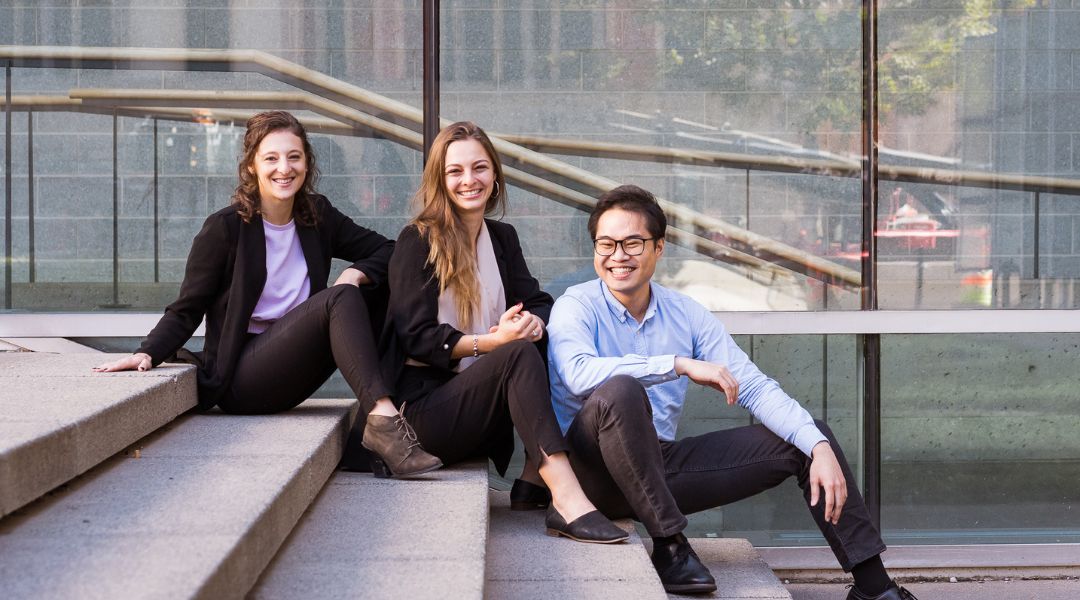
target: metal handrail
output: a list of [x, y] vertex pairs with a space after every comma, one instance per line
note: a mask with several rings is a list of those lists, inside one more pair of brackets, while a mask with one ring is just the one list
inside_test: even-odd
[[[336, 118], [315, 121], [310, 118], [301, 119], [314, 131], [341, 134], [366, 134], [387, 138], [415, 149], [422, 143], [417, 133], [377, 119], [306, 92], [255, 92], [73, 89], [69, 98], [58, 98], [54, 103], [46, 103], [47, 97], [33, 97], [39, 104], [13, 98], [13, 105], [37, 110], [50, 109], [112, 114], [119, 111], [134, 115], [168, 118], [203, 120], [213, 114], [220, 120], [243, 121], [250, 113], [211, 113], [209, 108], [267, 107], [272, 106], [308, 110]], [[672, 219], [669, 235], [675, 242], [722, 261], [739, 263], [773, 273], [804, 272], [798, 266], [808, 266], [821, 273], [820, 277], [834, 283], [858, 285], [858, 281], [851, 281], [851, 275], [830, 267], [831, 263], [805, 253], [802, 261], [790, 260], [775, 263], [735, 249], [682, 227], [677, 220], [688, 221], [698, 229], [710, 227], [699, 223], [705, 216], [672, 203], [665, 207]], [[587, 212], [595, 205], [595, 198], [563, 185], [549, 181], [513, 167], [506, 165], [506, 175], [509, 180], [522, 187], [549, 197], [565, 205]], [[175, 106], [189, 104], [200, 108], [184, 110]], [[139, 106], [121, 105], [127, 101], [133, 102]]]
[[[364, 124], [376, 130], [390, 125], [419, 131], [423, 121], [423, 111], [267, 53], [255, 50], [209, 50], [30, 46], [0, 46], [0, 58], [17, 67], [86, 68], [116, 68], [195, 71], [257, 72], [310, 93], [321, 100], [313, 110], [323, 115], [330, 104], [336, 103], [365, 110], [373, 121]], [[857, 271], [741, 228], [722, 220], [697, 213], [691, 209], [659, 198], [676, 228], [689, 228], [690, 234], [708, 236], [719, 233], [743, 254], [753, 253], [790, 269], [838, 285], [859, 287], [862, 279]], [[496, 147], [506, 164], [530, 173], [559, 177], [563, 183], [583, 191], [602, 192], [616, 187], [619, 183], [514, 144], [495, 139]], [[380, 125], [374, 121], [389, 121], [388, 125]]]

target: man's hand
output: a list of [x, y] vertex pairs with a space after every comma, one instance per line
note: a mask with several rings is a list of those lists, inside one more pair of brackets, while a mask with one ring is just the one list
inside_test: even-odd
[[828, 441], [820, 441], [812, 450], [812, 460], [809, 477], [810, 493], [811, 491], [810, 506], [816, 506], [819, 499], [819, 485], [824, 491], [825, 510], [824, 515], [826, 521], [837, 524], [847, 498], [846, 480], [836, 457]]
[[344, 270], [335, 281], [333, 285], [347, 284], [359, 287], [359, 286], [370, 282], [365, 273], [353, 267], [349, 267]]
[[732, 405], [738, 400], [739, 383], [725, 366], [683, 357], [675, 357], [675, 370], [678, 375], [685, 375], [697, 384], [714, 388], [725, 394], [728, 405]]

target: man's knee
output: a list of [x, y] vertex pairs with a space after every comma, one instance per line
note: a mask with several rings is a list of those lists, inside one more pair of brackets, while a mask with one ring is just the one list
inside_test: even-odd
[[642, 414], [648, 416], [651, 421], [651, 407], [644, 386], [634, 378], [628, 375], [616, 375], [599, 386], [589, 397], [588, 401], [599, 403], [597, 407], [606, 412], [615, 413], [621, 416]]

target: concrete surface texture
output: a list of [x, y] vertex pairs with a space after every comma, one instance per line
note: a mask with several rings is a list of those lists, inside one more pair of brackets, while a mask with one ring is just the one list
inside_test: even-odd
[[665, 594], [637, 534], [629, 521], [620, 521], [620, 525], [629, 530], [632, 535], [627, 543], [609, 545], [580, 543], [561, 537], [550, 537], [544, 534], [544, 511], [529, 511], [513, 512], [509, 510], [509, 493], [492, 491], [490, 495], [490, 528], [486, 567], [487, 584], [485, 597], [494, 600], [512, 599], [517, 600], [569, 598], [614, 599], [663, 599]]
[[[790, 600], [791, 596], [760, 556], [755, 548], [746, 539], [728, 538], [705, 539], [696, 538], [691, 540], [691, 544], [701, 560], [709, 569], [716, 580], [717, 590], [709, 596], [668, 594], [668, 598], [718, 598], [728, 600]], [[647, 551], [651, 554], [651, 539], [645, 539], [644, 544]]]
[[[1080, 597], [1080, 581], [1074, 578], [1057, 580], [1010, 580], [943, 582], [906, 583], [902, 584], [920, 600], [1075, 600]], [[848, 592], [847, 586], [842, 584], [790, 584], [786, 587], [791, 593], [793, 600], [838, 600], [844, 598]]]
[[107, 354], [69, 354], [61, 355], [27, 352], [1, 352], [0, 357], [0, 457], [0, 516], [6, 515], [61, 484], [77, 476], [172, 420], [195, 405], [196, 397], [194, 368], [186, 365], [163, 366], [144, 373], [133, 372], [105, 374], [91, 372], [91, 367], [110, 359]]
[[409, 480], [377, 479], [368, 473], [336, 472], [263, 574], [248, 598], [257, 599], [333, 598], [428, 599], [477, 599], [483, 598], [488, 504], [487, 463], [476, 461], [447, 468]]
[[6, 598], [237, 598], [247, 592], [331, 474], [341, 454], [355, 400], [312, 400], [291, 411], [274, 416], [228, 417], [216, 413], [186, 416], [146, 438], [127, 453], [116, 456], [51, 495], [0, 521], [0, 586]]

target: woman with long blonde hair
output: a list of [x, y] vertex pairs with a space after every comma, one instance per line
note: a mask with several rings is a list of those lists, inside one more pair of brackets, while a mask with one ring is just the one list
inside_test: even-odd
[[434, 140], [417, 196], [420, 212], [400, 234], [390, 264], [390, 307], [387, 318], [391, 355], [400, 358], [402, 366], [397, 378], [398, 398], [406, 403], [403, 411], [426, 449], [449, 465], [476, 456], [491, 457], [500, 473], [505, 473], [513, 448], [513, 427], [517, 429], [526, 449], [527, 462], [523, 478], [515, 482], [511, 495], [513, 509], [547, 508], [546, 533], [588, 542], [611, 543], [626, 540], [628, 535], [596, 510], [582, 490], [567, 458], [567, 448], [551, 406], [545, 360], [545, 326], [553, 301], [528, 271], [516, 231], [508, 224], [484, 217], [504, 213], [507, 190], [499, 158], [488, 136], [472, 122], [459, 122], [444, 128]]

